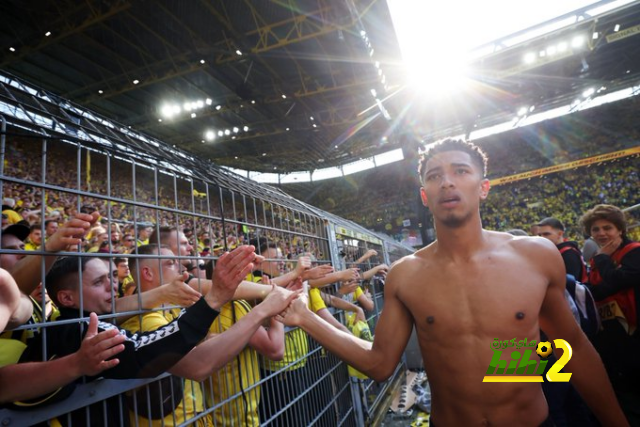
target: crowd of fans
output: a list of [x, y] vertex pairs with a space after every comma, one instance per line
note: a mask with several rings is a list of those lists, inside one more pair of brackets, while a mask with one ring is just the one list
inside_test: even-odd
[[[582, 239], [578, 221], [583, 212], [598, 203], [608, 203], [628, 208], [637, 204], [638, 154], [626, 158], [546, 175], [494, 187], [481, 209], [484, 227], [503, 231], [511, 228], [528, 229], [541, 217], [556, 215], [567, 224], [571, 235]], [[483, 138], [475, 141], [489, 156], [488, 179], [495, 179], [542, 168], [635, 147], [640, 139], [635, 119], [638, 110], [637, 101], [631, 99]], [[296, 197], [376, 231], [388, 234], [401, 241], [403, 228], [417, 229], [424, 209], [419, 198], [419, 181], [417, 175], [406, 172], [415, 170], [416, 159], [410, 159], [347, 176], [344, 180], [330, 180], [309, 184], [283, 185], [284, 190]], [[636, 223], [632, 218], [630, 233], [638, 233]]]

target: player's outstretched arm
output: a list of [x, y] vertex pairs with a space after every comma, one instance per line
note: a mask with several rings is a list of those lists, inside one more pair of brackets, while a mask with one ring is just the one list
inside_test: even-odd
[[412, 328], [412, 320], [409, 312], [396, 295], [396, 284], [393, 279], [397, 276], [390, 272], [385, 288], [385, 306], [376, 328], [373, 343], [357, 338], [352, 335], [337, 329], [310, 311], [305, 297], [294, 300], [287, 309], [277, 318], [289, 326], [299, 326], [328, 350], [349, 364], [377, 381], [383, 381], [393, 374], [409, 339]]
[[611, 426], [627, 426], [628, 424], [623, 413], [620, 408], [599, 355], [588, 340], [573, 317], [564, 295], [566, 279], [564, 266], [561, 256], [553, 244], [544, 239], [537, 239], [536, 246], [541, 245], [532, 251], [532, 257], [549, 278], [549, 284], [540, 313], [540, 327], [548, 335], [551, 340], [562, 339], [568, 342], [572, 349], [572, 356], [562, 372], [571, 373], [571, 381], [602, 425]]

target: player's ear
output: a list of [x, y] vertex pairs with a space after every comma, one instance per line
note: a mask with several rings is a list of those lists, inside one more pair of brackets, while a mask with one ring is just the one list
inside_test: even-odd
[[426, 193], [424, 189], [424, 188], [421, 187], [420, 190], [420, 194], [423, 205], [426, 207], [428, 206], [428, 201]]
[[481, 183], [480, 194], [481, 199], [483, 200], [487, 198], [490, 188], [490, 181], [487, 179], [483, 179]]

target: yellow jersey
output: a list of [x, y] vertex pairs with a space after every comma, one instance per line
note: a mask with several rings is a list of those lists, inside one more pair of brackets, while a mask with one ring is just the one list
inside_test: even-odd
[[[130, 414], [132, 425], [140, 425], [156, 427], [180, 425], [204, 410], [204, 402], [200, 383], [192, 380], [183, 379], [184, 399], [176, 408], [173, 412], [162, 419], [151, 420], [139, 415], [136, 423], [135, 415], [132, 411]], [[180, 309], [150, 312], [139, 316], [135, 316], [127, 320], [121, 327], [134, 333], [139, 331], [142, 332], [153, 331], [169, 323], [179, 316]], [[209, 416], [198, 419], [195, 425], [206, 427], [212, 426], [211, 419]]]

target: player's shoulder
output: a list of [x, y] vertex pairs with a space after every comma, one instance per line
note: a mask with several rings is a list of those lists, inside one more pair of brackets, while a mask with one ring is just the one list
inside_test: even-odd
[[432, 259], [432, 255], [436, 242], [435, 242], [409, 255], [403, 257], [393, 263], [390, 268], [387, 277], [387, 282], [395, 276], [406, 276], [424, 269], [427, 268]]
[[485, 231], [488, 237], [496, 248], [502, 249], [502, 253], [508, 254], [509, 257], [517, 257], [540, 263], [552, 263], [556, 261], [550, 261], [556, 259], [561, 259], [559, 251], [553, 243], [547, 239], [542, 237], [518, 236], [514, 236], [507, 233], [490, 231]]

